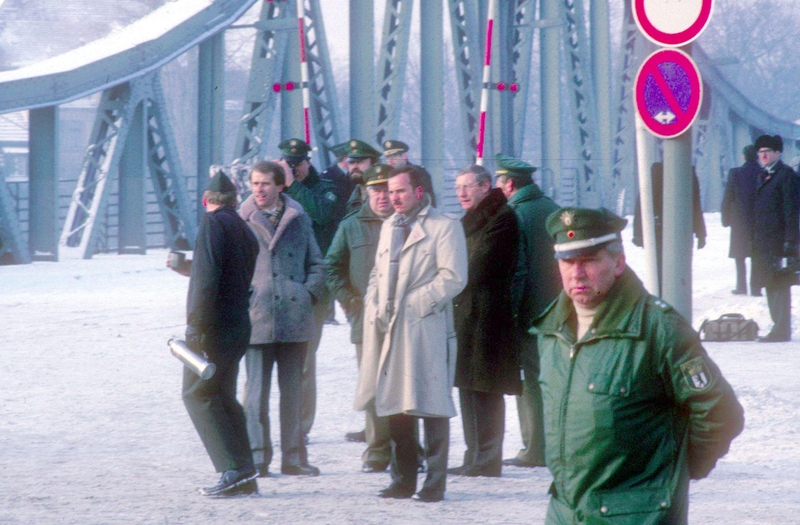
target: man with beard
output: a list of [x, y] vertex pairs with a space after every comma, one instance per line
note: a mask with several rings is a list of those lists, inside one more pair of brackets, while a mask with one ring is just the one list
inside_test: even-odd
[[502, 468], [502, 447], [505, 428], [505, 413], [504, 394], [522, 394], [517, 339], [514, 332], [515, 320], [512, 314], [512, 281], [517, 269], [519, 249], [519, 227], [513, 210], [507, 206], [502, 189], [492, 189], [492, 177], [483, 166], [473, 165], [460, 170], [456, 178], [456, 194], [465, 213], [461, 220], [467, 242], [468, 258], [468, 279], [466, 287], [453, 301], [458, 350], [456, 364], [455, 386], [459, 388], [461, 412], [465, 440], [467, 445], [463, 465], [448, 471], [456, 475], [500, 477]]
[[350, 180], [353, 188], [347, 202], [347, 214], [351, 213], [360, 209], [361, 205], [368, 199], [365, 193], [363, 175], [370, 166], [377, 163], [380, 157], [380, 153], [368, 144], [360, 140], [353, 139], [347, 142], [347, 161], [349, 168]]

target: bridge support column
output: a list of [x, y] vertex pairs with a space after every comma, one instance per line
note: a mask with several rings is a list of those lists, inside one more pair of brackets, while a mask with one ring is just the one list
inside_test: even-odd
[[[560, 37], [561, 25], [544, 25], [540, 31], [541, 57], [541, 107], [542, 129], [542, 181], [545, 192], [561, 204], [567, 205], [559, 201], [561, 182], [561, 111], [560, 94], [561, 90], [560, 81]], [[543, 0], [540, 7], [541, 13], [540, 18], [546, 22], [560, 19], [561, 13], [561, 4], [559, 0]]]
[[376, 124], [374, 94], [375, 79], [374, 66], [374, 0], [350, 0], [350, 137], [368, 142], [372, 145], [374, 141]]
[[440, 202], [447, 190], [443, 187], [444, 125], [442, 108], [444, 107], [443, 6], [441, 1], [422, 1], [420, 9], [421, 34], [425, 35], [421, 42], [421, 151], [423, 162], [433, 178], [434, 191], [439, 196]]
[[146, 205], [145, 174], [148, 169], [147, 159], [146, 124], [146, 100], [138, 103], [131, 122], [119, 167], [119, 203], [118, 226], [119, 230], [118, 253], [123, 254], [146, 254]]
[[209, 169], [212, 164], [223, 164], [224, 101], [224, 33], [221, 32], [198, 45], [199, 54], [198, 59], [198, 112], [197, 165], [197, 186], [196, 190], [197, 198], [198, 222], [205, 212], [202, 205], [202, 196], [205, 190], [209, 176]]
[[32, 261], [58, 261], [58, 242], [60, 233], [58, 227], [59, 154], [58, 107], [51, 106], [30, 110], [29, 117], [29, 247]]

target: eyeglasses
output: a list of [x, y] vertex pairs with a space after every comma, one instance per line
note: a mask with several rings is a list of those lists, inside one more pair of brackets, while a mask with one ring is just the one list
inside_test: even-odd
[[460, 192], [460, 191], [475, 187], [479, 185], [481, 183], [477, 182], [475, 183], [460, 185], [456, 185], [455, 188], [456, 192]]

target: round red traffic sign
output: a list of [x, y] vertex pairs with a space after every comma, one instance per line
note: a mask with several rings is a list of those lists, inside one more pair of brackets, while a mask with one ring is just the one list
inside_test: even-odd
[[688, 44], [698, 37], [706, 27], [710, 20], [713, 8], [713, 0], [682, 0], [677, 2], [673, 0], [633, 0], [633, 12], [636, 23], [642, 33], [650, 40], [659, 45], [670, 47], [678, 47]]
[[702, 99], [702, 84], [697, 66], [688, 54], [676, 49], [661, 49], [648, 56], [640, 67], [635, 80], [634, 99], [636, 110], [649, 130], [655, 135], [662, 138], [671, 138], [679, 135], [688, 129], [697, 117]]

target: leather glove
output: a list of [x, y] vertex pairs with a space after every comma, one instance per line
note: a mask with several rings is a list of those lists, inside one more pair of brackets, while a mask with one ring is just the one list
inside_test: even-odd
[[697, 249], [702, 249], [705, 247], [706, 243], [706, 238], [704, 237], [698, 237], [697, 242]]
[[797, 243], [788, 241], [783, 243], [783, 254], [788, 257], [796, 257], [800, 256], [798, 252], [798, 247]]
[[202, 354], [204, 353], [204, 346], [205, 334], [197, 327], [190, 325], [186, 328], [185, 341], [188, 347], [197, 353]]

